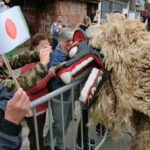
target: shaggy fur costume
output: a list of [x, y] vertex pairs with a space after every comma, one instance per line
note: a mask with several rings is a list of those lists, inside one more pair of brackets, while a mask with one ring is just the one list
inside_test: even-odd
[[106, 23], [105, 21], [102, 25], [93, 26], [89, 28], [88, 36], [91, 38], [91, 44], [94, 48], [101, 49], [101, 52], [104, 56], [104, 61], [106, 69], [109, 71], [110, 79], [105, 82], [100, 90], [97, 95], [98, 99], [90, 108], [90, 123], [103, 123], [106, 127], [110, 129], [110, 133], [113, 138], [117, 137], [121, 134], [123, 130], [127, 129], [129, 130], [134, 127], [136, 131], [136, 134], [133, 140], [132, 145], [132, 150], [150, 150], [150, 33], [146, 29], [145, 25], [138, 20], [129, 19], [125, 19], [124, 15], [118, 14], [112, 14], [107, 17]]

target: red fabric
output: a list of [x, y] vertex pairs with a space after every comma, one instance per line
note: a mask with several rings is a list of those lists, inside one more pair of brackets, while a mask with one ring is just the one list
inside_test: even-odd
[[147, 13], [145, 8], [141, 13], [142, 16], [147, 16]]
[[[32, 88], [26, 91], [26, 92], [30, 99], [30, 101], [34, 101], [34, 100], [43, 96], [47, 94], [48, 94], [47, 82], [50, 80], [50, 75], [45, 76], [42, 80], [40, 80], [38, 84]], [[26, 65], [21, 68], [21, 75], [25, 73], [26, 72], [27, 72], [34, 66], [39, 62], [35, 62], [37, 63], [31, 63]], [[40, 112], [46, 110], [48, 106], [47, 103], [47, 102], [40, 105], [37, 107], [36, 108], [36, 112]]]
[[74, 35], [73, 40], [74, 42], [78, 42], [82, 40], [85, 40], [85, 38], [82, 33], [77, 31]]

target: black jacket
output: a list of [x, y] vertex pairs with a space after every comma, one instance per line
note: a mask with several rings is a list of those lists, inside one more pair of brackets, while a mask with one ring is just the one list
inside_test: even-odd
[[9, 121], [4, 119], [3, 116], [4, 118], [4, 112], [6, 107], [7, 101], [11, 99], [13, 95], [12, 93], [7, 92], [5, 88], [1, 85], [0, 86], [0, 150], [19, 150], [21, 146], [22, 140], [21, 142], [21, 137], [18, 136], [19, 132], [20, 134], [21, 129], [21, 125], [17, 125]]

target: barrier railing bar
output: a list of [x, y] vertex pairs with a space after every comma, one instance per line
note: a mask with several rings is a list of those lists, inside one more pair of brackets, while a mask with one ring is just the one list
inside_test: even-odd
[[51, 107], [50, 105], [50, 101], [48, 101], [48, 112], [49, 116], [48, 114], [49, 120], [49, 127], [50, 133], [49, 131], [50, 136], [51, 146], [52, 150], [54, 150], [54, 146], [53, 137], [53, 129], [51, 128], [53, 128], [52, 124], [53, 124], [51, 116], [52, 116], [51, 113], [53, 111], [50, 111]]
[[84, 104], [80, 103], [80, 107], [81, 117], [80, 121], [81, 123], [81, 142], [82, 150], [84, 150], [83, 136], [84, 132], [83, 134], [84, 131], [83, 130], [83, 115], [82, 108], [83, 110], [82, 106], [83, 107], [82, 105]]
[[76, 81], [75, 81], [72, 83], [63, 87], [56, 90], [44, 96], [37, 99], [30, 104], [30, 108], [31, 108], [35, 107], [49, 100], [50, 99], [54, 98], [56, 96], [68, 90], [77, 85], [83, 81], [85, 80], [85, 78], [81, 78], [83, 79], [80, 79]]
[[104, 136], [101, 141], [96, 147], [94, 150], [100, 150], [101, 145], [102, 146], [106, 139], [108, 134], [108, 129], [106, 129], [105, 132]]
[[[83, 105], [80, 101], [80, 107], [81, 119], [80, 118], [79, 124], [81, 124], [81, 142], [82, 150], [84, 150], [83, 136], [84, 132], [83, 134], [84, 130], [83, 132], [83, 115], [82, 108], [83, 110]], [[80, 92], [82, 89], [82, 85], [80, 85]]]
[[74, 99], [75, 101], [74, 96], [75, 96], [74, 93], [74, 86], [71, 90], [71, 94], [72, 106], [72, 126], [73, 140], [73, 150], [77, 149], [76, 148], [76, 144], [75, 146], [76, 142], [75, 139], [75, 135], [74, 131], [75, 127], [74, 122], [75, 124], [74, 118], [75, 120], [74, 115]]
[[64, 108], [63, 97], [63, 93], [61, 93], [61, 108], [62, 120], [61, 119], [62, 125], [62, 131], [63, 143], [63, 147], [65, 150], [65, 133], [64, 120]]
[[[50, 110], [49, 112], [50, 106], [50, 100], [56, 96], [61, 95], [61, 101], [63, 100], [63, 96], [62, 96], [64, 92], [70, 90], [71, 88], [72, 92], [71, 91], [72, 95], [72, 102], [74, 102], [74, 94], [73, 87], [75, 87], [75, 86], [80, 84], [87, 78], [84, 78], [80, 79], [71, 83], [72, 84], [67, 85], [52, 92], [42, 97], [41, 97], [34, 101], [30, 104], [30, 108], [33, 109], [35, 128], [36, 139], [37, 149], [37, 150], [41, 150], [39, 148], [39, 143], [37, 122], [36, 113], [35, 107], [43, 103], [48, 101], [49, 120], [49, 124], [51, 129], [50, 134], [51, 141], [52, 146], [52, 150], [54, 150], [53, 136], [52, 127], [52, 123], [50, 119], [51, 119], [50, 116]], [[81, 118], [81, 142], [82, 150], [83, 150], [84, 146], [83, 141], [83, 126], [82, 109], [82, 103], [80, 104]], [[105, 141], [107, 137], [108, 131], [108, 129], [106, 129], [104, 136], [101, 141], [96, 147], [94, 150], [99, 150], [101, 146], [102, 146]], [[63, 125], [63, 134], [64, 150], [65, 148], [65, 138], [64, 140], [65, 135], [64, 126], [64, 122]], [[64, 121], [64, 113], [61, 114], [63, 115], [62, 117], [63, 123]], [[74, 140], [74, 150], [75, 150], [75, 144], [76, 142], [74, 138]], [[63, 111], [63, 103], [62, 105], [62, 113]], [[80, 86], [80, 92], [81, 90], [81, 84]], [[72, 112], [74, 112], [74, 109], [72, 109]], [[73, 122], [74, 120], [74, 115], [73, 117]], [[90, 144], [90, 140], [89, 138], [89, 142]], [[74, 108], [74, 106], [71, 107]], [[74, 105], [73, 103], [72, 105]], [[73, 125], [74, 127], [74, 124]]]
[[34, 122], [35, 131], [36, 141], [37, 150], [40, 150], [39, 146], [39, 142], [38, 129], [37, 121], [36, 114], [36, 108], [33, 108], [33, 112]]

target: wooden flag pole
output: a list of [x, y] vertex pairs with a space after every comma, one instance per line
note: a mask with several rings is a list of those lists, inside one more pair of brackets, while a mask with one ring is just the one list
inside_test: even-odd
[[18, 87], [20, 87], [14, 74], [8, 60], [4, 54], [2, 54], [2, 57], [6, 66], [10, 73], [18, 89], [20, 88]]
[[[2, 54], [2, 57], [7, 68], [12, 76], [15, 83], [17, 87], [18, 90], [20, 87], [14, 74], [8, 60], [4, 54]], [[30, 109], [28, 109], [28, 114], [31, 115], [32, 113]]]
[[[8, 60], [4, 54], [2, 54], [2, 58], [3, 58], [5, 64], [13, 78], [14, 81], [17, 87], [18, 90], [20, 87], [14, 74]], [[32, 113], [30, 109], [28, 109], [28, 114], [31, 115]]]

